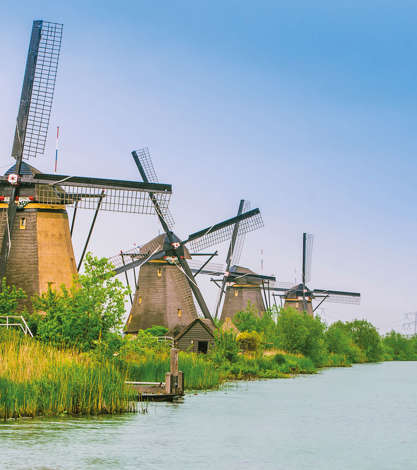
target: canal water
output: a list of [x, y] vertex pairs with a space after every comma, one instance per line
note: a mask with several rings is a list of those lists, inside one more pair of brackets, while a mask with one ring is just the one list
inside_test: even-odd
[[234, 384], [219, 391], [187, 395], [182, 404], [149, 404], [148, 413], [91, 419], [31, 420], [0, 424], [0, 469], [135, 469], [200, 470], [204, 469], [317, 470], [365, 470], [413, 470], [417, 468], [417, 362], [397, 362], [325, 370], [316, 375], [284, 380], [269, 380]]

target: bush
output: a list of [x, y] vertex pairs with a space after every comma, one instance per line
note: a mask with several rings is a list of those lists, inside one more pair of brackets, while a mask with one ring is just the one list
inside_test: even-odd
[[237, 343], [240, 349], [244, 351], [256, 351], [259, 349], [261, 342], [261, 336], [255, 331], [249, 332], [245, 331], [238, 334], [236, 338]]
[[352, 333], [342, 321], [338, 321], [328, 327], [325, 333], [325, 339], [329, 353], [345, 356], [348, 362], [353, 363], [360, 363], [366, 361], [366, 356], [359, 346], [354, 343]]
[[366, 357], [366, 360], [370, 362], [377, 362], [383, 359], [384, 352], [383, 349], [381, 339], [376, 329], [372, 324], [365, 320], [353, 320], [355, 321], [346, 323], [345, 326], [352, 336], [354, 343], [362, 350]]
[[148, 328], [145, 330], [144, 331], [152, 335], [153, 336], [159, 337], [160, 336], [166, 336], [166, 335], [168, 332], [168, 328], [164, 327], [165, 326], [154, 325], [150, 328]]
[[277, 331], [281, 348], [291, 353], [299, 353], [309, 357], [318, 365], [322, 364], [326, 354], [326, 350], [324, 336], [325, 325], [318, 317], [314, 318], [306, 313], [302, 313], [292, 308], [287, 308], [282, 310], [278, 318], [277, 325]]
[[277, 364], [281, 365], [285, 363], [286, 361], [285, 355], [280, 353], [278, 353], [274, 355], [273, 359]]

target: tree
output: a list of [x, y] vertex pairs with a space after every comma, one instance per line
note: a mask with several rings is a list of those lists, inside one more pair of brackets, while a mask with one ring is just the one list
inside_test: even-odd
[[245, 310], [238, 312], [234, 315], [232, 320], [235, 325], [241, 332], [246, 331], [256, 331], [258, 324], [259, 315], [254, 305], [248, 300], [248, 304]]
[[388, 349], [392, 356], [392, 359], [397, 360], [417, 360], [417, 355], [414, 349], [414, 341], [405, 337], [399, 333], [394, 331], [392, 331], [384, 336], [383, 341], [384, 346]]
[[326, 351], [324, 339], [324, 335], [325, 325], [319, 317], [312, 317], [306, 313], [302, 313], [290, 307], [282, 309], [278, 317], [277, 326], [277, 331], [280, 345], [284, 350], [294, 353], [300, 353], [311, 358], [317, 365], [321, 364], [325, 355]]
[[88, 252], [84, 266], [84, 273], [74, 277], [73, 283], [70, 289], [62, 285], [58, 291], [49, 286], [47, 292], [33, 298], [33, 309], [42, 315], [38, 325], [37, 335], [41, 340], [69, 347], [75, 347], [82, 351], [93, 349], [109, 334], [120, 329], [122, 317], [125, 311], [125, 297], [129, 291], [119, 280], [114, 277], [113, 266], [104, 258], [99, 259]]
[[382, 360], [383, 356], [383, 350], [381, 342], [381, 339], [377, 330], [372, 324], [365, 320], [355, 320], [345, 324], [346, 330], [350, 332], [354, 342], [365, 354], [368, 361], [375, 362]]
[[328, 327], [325, 333], [325, 339], [327, 346], [329, 352], [346, 356], [352, 363], [365, 362], [366, 358], [365, 355], [359, 347], [354, 343], [351, 331], [343, 322], [337, 321]]

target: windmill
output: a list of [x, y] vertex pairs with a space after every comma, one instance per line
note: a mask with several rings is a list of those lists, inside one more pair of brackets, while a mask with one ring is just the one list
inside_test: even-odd
[[[185, 326], [197, 317], [197, 312], [193, 299], [193, 295], [205, 319], [213, 321], [211, 315], [188, 262], [192, 255], [229, 239], [233, 236], [234, 227], [238, 221], [241, 233], [247, 233], [263, 225], [259, 209], [255, 209], [242, 213], [235, 217], [216, 224], [194, 233], [185, 240], [181, 240], [173, 231], [173, 219], [170, 213], [164, 214], [159, 210], [158, 202], [151, 197], [161, 224], [163, 233], [141, 247], [121, 253], [109, 260], [114, 264], [116, 275], [140, 267], [132, 308], [125, 327], [126, 333], [135, 333], [140, 329], [145, 329], [154, 325], [162, 325], [171, 330], [179, 326]], [[148, 149], [143, 149], [131, 152], [143, 180], [147, 182], [154, 182], [158, 181]]]
[[[7, 282], [25, 290], [29, 299], [32, 295], [45, 291], [51, 281], [57, 287], [71, 284], [73, 276], [77, 271], [71, 239], [77, 208], [93, 209], [95, 213], [78, 267], [80, 268], [94, 225], [99, 210], [140, 214], [155, 214], [154, 206], [149, 195], [158, 200], [160, 210], [166, 213], [171, 191], [171, 185], [141, 183], [129, 181], [82, 177], [41, 173], [23, 160], [40, 156], [44, 153], [56, 79], [63, 28], [62, 24], [39, 21], [33, 23], [13, 145], [12, 155], [17, 161], [0, 179], [0, 235], [1, 239], [0, 264], [0, 277], [6, 276]], [[68, 221], [67, 206], [74, 208], [71, 232]]]
[[[325, 301], [339, 303], [360, 304], [360, 293], [322, 289], [309, 289], [306, 284], [311, 281], [311, 268], [312, 258], [313, 238], [312, 234], [303, 233], [302, 269], [302, 276], [301, 283], [288, 287], [281, 287], [271, 288], [271, 291], [276, 291], [280, 292], [277, 296], [284, 300], [284, 307], [290, 306], [302, 312], [304, 311], [313, 316], [315, 310]], [[317, 300], [320, 302], [313, 308], [312, 300]]]
[[[239, 266], [242, 251], [246, 234], [240, 230], [240, 224], [238, 221], [234, 227], [226, 258], [226, 267], [224, 272], [215, 272], [211, 271], [210, 274], [223, 276], [219, 279], [211, 279], [219, 288], [219, 295], [216, 307], [216, 318], [218, 317], [223, 296], [225, 295], [224, 302], [220, 318], [222, 322], [228, 317], [232, 318], [237, 312], [245, 310], [249, 302], [254, 306], [257, 312], [261, 313], [270, 307], [270, 293], [269, 288], [271, 282], [275, 282], [275, 277], [260, 275], [245, 267]], [[237, 215], [239, 216], [242, 212], [247, 211], [250, 206], [249, 201], [241, 200], [239, 206]], [[203, 270], [203, 273], [208, 273], [208, 271]]]

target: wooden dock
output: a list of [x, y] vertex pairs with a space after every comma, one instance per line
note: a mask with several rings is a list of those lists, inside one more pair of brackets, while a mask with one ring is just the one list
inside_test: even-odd
[[125, 383], [135, 389], [138, 393], [138, 401], [169, 401], [171, 402], [184, 396], [184, 379], [183, 372], [178, 370], [178, 354], [179, 350], [175, 348], [172, 348], [170, 358], [170, 372], [165, 373], [165, 382], [140, 382], [128, 381]]

